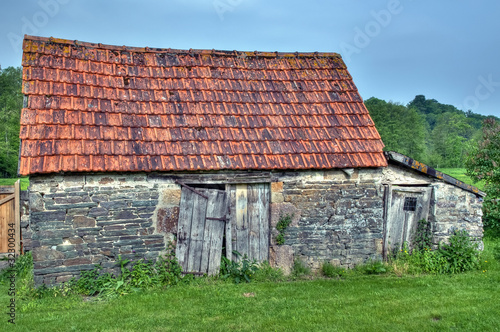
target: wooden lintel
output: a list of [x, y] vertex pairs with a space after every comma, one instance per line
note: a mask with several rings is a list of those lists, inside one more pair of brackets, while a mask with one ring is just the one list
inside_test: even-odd
[[206, 199], [208, 199], [208, 197], [194, 188], [190, 186], [189, 186], [182, 182], [178, 180], [175, 181], [175, 182], [180, 185], [193, 192]]

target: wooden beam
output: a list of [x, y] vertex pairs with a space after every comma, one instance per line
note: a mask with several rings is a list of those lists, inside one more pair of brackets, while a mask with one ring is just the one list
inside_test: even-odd
[[20, 247], [21, 235], [20, 218], [21, 220], [20, 211], [20, 179], [15, 182], [14, 188], [15, 206], [14, 210], [15, 216], [14, 220], [15, 226], [15, 251], [17, 255], [21, 254]]
[[2, 204], [9, 202], [11, 200], [16, 198], [15, 193], [13, 194], [8, 196], [0, 200], [0, 205], [4, 205]]

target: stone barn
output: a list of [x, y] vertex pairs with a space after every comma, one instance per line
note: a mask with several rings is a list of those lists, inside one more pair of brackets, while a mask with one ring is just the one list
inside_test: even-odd
[[[370, 259], [382, 259], [387, 250], [411, 238], [416, 222], [423, 217], [430, 220], [435, 241], [444, 240], [454, 228], [464, 228], [481, 237], [481, 192], [396, 153], [384, 154], [382, 141], [341, 57], [334, 53], [277, 53], [204, 50], [183, 50], [123, 47], [48, 38], [26, 36], [23, 45], [23, 91], [26, 96], [21, 118], [19, 174], [30, 176], [29, 207], [23, 238], [24, 249], [33, 253], [36, 282], [51, 284], [64, 281], [99, 263], [106, 269], [115, 269], [118, 257], [155, 259], [170, 242], [175, 243], [177, 257], [185, 273], [217, 274], [222, 254], [235, 260], [234, 251], [288, 270], [296, 258], [317, 269], [325, 261], [348, 267]], [[284, 233], [284, 244], [278, 244], [276, 224], [288, 216], [293, 220]]]

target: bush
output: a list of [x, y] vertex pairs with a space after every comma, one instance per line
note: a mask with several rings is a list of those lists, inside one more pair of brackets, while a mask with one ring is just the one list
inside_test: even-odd
[[458, 273], [480, 268], [480, 253], [476, 245], [471, 239], [466, 231], [455, 231], [449, 240], [449, 244], [441, 244], [437, 250], [433, 250], [429, 248], [419, 249], [416, 248], [411, 252], [406, 243], [401, 250], [391, 262], [393, 269], [398, 275], [406, 273], [414, 274], [427, 273], [435, 274]]
[[294, 260], [294, 262], [292, 274], [295, 277], [301, 277], [310, 275], [311, 271], [311, 269], [307, 266], [298, 258]]
[[[221, 257], [220, 276], [223, 279], [232, 279], [235, 283], [246, 282], [250, 282], [255, 274], [259, 268], [255, 260], [250, 261], [245, 254], [240, 262], [233, 261], [224, 256]], [[237, 251], [233, 251], [233, 254], [239, 258], [242, 255]]]
[[346, 273], [346, 269], [342, 267], [338, 266], [336, 266], [328, 262], [325, 262], [322, 266], [321, 271], [324, 276], [330, 278], [338, 278], [343, 277]]
[[271, 282], [278, 282], [283, 281], [286, 279], [284, 275], [283, 270], [279, 268], [274, 268], [270, 266], [269, 262], [265, 261], [261, 263], [252, 278], [252, 280], [254, 280], [260, 282], [268, 281]]
[[472, 242], [470, 237], [466, 230], [462, 230], [460, 231], [455, 231], [449, 240], [449, 244], [440, 245], [437, 254], [446, 262], [445, 269], [445, 273], [458, 273], [472, 270], [478, 268], [480, 260], [480, 253], [477, 247], [477, 244]]
[[356, 265], [355, 270], [363, 274], [383, 274], [388, 272], [389, 270], [389, 266], [383, 262], [381, 261], [374, 260], [370, 260], [364, 264]]

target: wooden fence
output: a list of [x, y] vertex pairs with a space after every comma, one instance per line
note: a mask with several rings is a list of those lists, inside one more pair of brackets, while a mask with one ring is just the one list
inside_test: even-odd
[[21, 239], [20, 218], [20, 182], [19, 180], [12, 186], [0, 186], [0, 254], [12, 253], [14, 251], [18, 255], [21, 251], [20, 243]]

